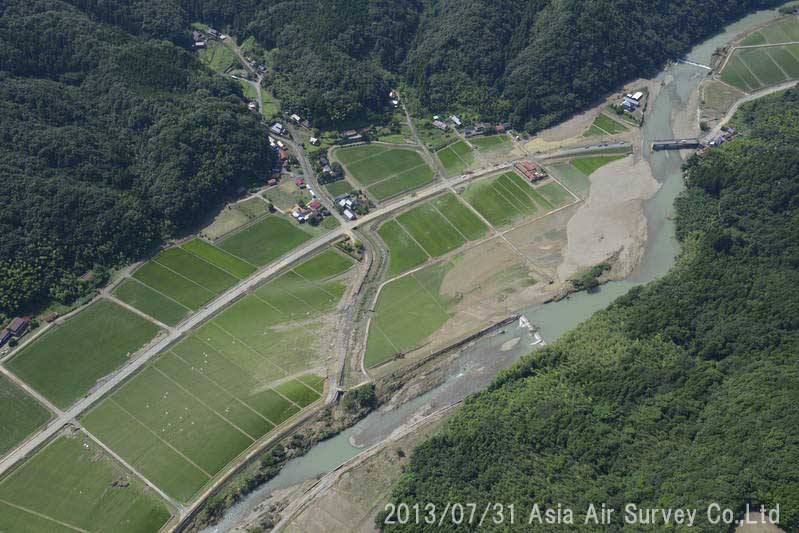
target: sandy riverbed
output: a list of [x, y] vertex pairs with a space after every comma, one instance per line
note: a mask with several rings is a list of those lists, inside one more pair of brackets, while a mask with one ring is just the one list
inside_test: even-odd
[[557, 269], [559, 280], [565, 281], [586, 268], [617, 256], [617, 260], [612, 272], [613, 278], [622, 278], [630, 273], [643, 256], [647, 232], [647, 221], [643, 210], [644, 202], [656, 193], [659, 187], [648, 163], [639, 156], [630, 156], [605, 165], [590, 176], [591, 187], [588, 199], [567, 224], [567, 243], [563, 261]]

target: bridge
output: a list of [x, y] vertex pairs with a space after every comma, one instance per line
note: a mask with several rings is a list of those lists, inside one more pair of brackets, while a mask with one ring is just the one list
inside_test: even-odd
[[689, 139], [677, 139], [655, 140], [652, 144], [652, 149], [657, 151], [662, 150], [676, 150], [697, 148], [702, 144], [698, 138], [691, 138]]

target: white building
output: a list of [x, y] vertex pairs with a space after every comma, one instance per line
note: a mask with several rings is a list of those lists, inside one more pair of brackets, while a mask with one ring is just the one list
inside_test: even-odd
[[348, 209], [345, 209], [343, 213], [346, 218], [351, 221], [356, 219], [357, 218], [355, 214]]
[[462, 122], [458, 116], [452, 115], [450, 118], [451, 121], [458, 127], [462, 126]]
[[299, 124], [301, 122], [301, 118], [300, 116], [296, 114], [292, 114], [290, 117], [294, 122]]
[[279, 135], [282, 135], [285, 128], [284, 127], [281, 123], [276, 123], [271, 126], [270, 131]]

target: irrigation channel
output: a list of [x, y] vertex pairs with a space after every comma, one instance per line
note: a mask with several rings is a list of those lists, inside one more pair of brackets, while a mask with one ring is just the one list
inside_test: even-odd
[[[447, 406], [486, 388], [496, 374], [536, 348], [534, 338], [528, 329], [514, 323], [504, 328], [504, 333], [485, 337], [466, 348], [451, 363], [446, 373], [448, 377], [441, 385], [393, 410], [377, 410], [351, 428], [328, 440], [320, 443], [303, 456], [288, 462], [279, 474], [229, 509], [218, 524], [202, 531], [209, 533], [226, 531], [248, 516], [270, 493], [326, 474], [365, 449], [386, 439], [396, 430], [419, 416]], [[558, 302], [534, 306], [521, 311], [537, 329], [547, 342], [552, 342], [634, 287], [660, 277], [668, 271], [674, 263], [679, 247], [674, 234], [674, 224], [670, 217], [675, 199], [683, 187], [681, 167], [683, 160], [678, 152], [651, 150], [652, 140], [673, 138], [672, 118], [677, 110], [684, 109], [690, 97], [707, 74], [706, 70], [687, 63], [678, 63], [661, 72], [656, 80], [667, 82], [658, 95], [651, 113], [644, 126], [643, 157], [649, 162], [661, 188], [647, 204], [648, 237], [644, 259], [626, 279], [605, 284], [593, 293], [579, 293]], [[775, 9], [754, 13], [725, 28], [724, 32], [695, 47], [687, 56], [688, 61], [709, 65], [714, 50], [732, 40], [735, 36], [777, 16]], [[513, 347], [508, 348], [508, 340], [521, 338]]]

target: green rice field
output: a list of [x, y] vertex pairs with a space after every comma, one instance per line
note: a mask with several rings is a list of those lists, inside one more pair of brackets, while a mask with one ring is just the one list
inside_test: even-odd
[[4, 454], [22, 442], [25, 438], [47, 422], [50, 418], [49, 412], [34, 399], [3, 375], [0, 375], [0, 413], [0, 457]]
[[474, 182], [464, 191], [464, 198], [493, 225], [497, 227], [506, 226], [521, 218], [538, 214], [543, 214], [553, 206], [538, 193], [520, 176], [514, 172], [507, 172], [502, 175]]
[[250, 226], [226, 238], [216, 245], [224, 251], [257, 266], [262, 266], [276, 259], [313, 237], [297, 225], [282, 216], [270, 215]]
[[466, 206], [457, 199], [451, 192], [420, 205], [383, 224], [378, 232], [381, 237], [389, 248], [389, 266], [387, 276], [392, 277], [424, 263], [430, 257], [438, 257], [458, 248], [467, 242], [476, 240], [484, 236], [488, 230], [487, 226]]
[[458, 174], [469, 168], [474, 162], [474, 157], [469, 146], [463, 141], [460, 140], [436, 152], [437, 157], [438, 157], [445, 169], [447, 176], [453, 176]]
[[153, 261], [144, 264], [133, 273], [134, 278], [171, 299], [192, 310], [197, 310], [214, 298], [216, 294], [210, 290]]
[[629, 130], [626, 126], [604, 114], [605, 113], [600, 113], [596, 118], [591, 126], [584, 136], [589, 136], [597, 134], [609, 134], [611, 135], [623, 132]]
[[[721, 73], [721, 80], [745, 92], [751, 92], [792, 79], [799, 79], [799, 44], [789, 44], [789, 45], [752, 48], [735, 50], [727, 62]], [[765, 30], [759, 30], [761, 32], [753, 34], [750, 38], [763, 34]], [[783, 30], [775, 29], [774, 32]]]
[[353, 178], [362, 185], [379, 201], [419, 187], [431, 181], [434, 176], [433, 171], [424, 161], [418, 151], [406, 148], [394, 148], [381, 145], [369, 144], [340, 149], [335, 152], [336, 156]]
[[6, 366], [59, 408], [66, 408], [92, 388], [98, 380], [121, 366], [159, 331], [157, 326], [107, 299], [94, 303], [64, 323], [53, 328], [24, 348]]
[[799, 41], [799, 21], [794, 17], [789, 17], [777, 21], [752, 33], [740, 43], [743, 46], [748, 46], [768, 44], [775, 44]]
[[191, 310], [134, 279], [125, 279], [113, 292], [115, 297], [167, 325], [174, 326], [189, 315]]
[[155, 532], [171, 519], [172, 509], [140, 481], [103, 452], [92, 440], [80, 433], [63, 435], [48, 444], [0, 482], [0, 531], [18, 532], [73, 531]]
[[552, 181], [536, 188], [535, 190], [543, 196], [553, 207], [559, 207], [574, 201], [574, 197], [556, 181]]
[[605, 155], [581, 158], [572, 160], [571, 164], [577, 169], [585, 175], [589, 176], [597, 170], [608, 163], [627, 157], [626, 153], [616, 155]]
[[277, 426], [320, 398], [324, 388], [324, 378], [313, 373], [323, 357], [317, 350], [325, 341], [318, 332], [323, 315], [333, 309], [343, 294], [346, 285], [336, 279], [354, 266], [350, 258], [332, 249], [327, 249], [234, 303], [205, 324], [182, 339], [88, 413], [81, 419], [85, 426], [168, 494], [180, 501], [187, 501], [233, 459]]
[[569, 163], [559, 163], [548, 167], [549, 172], [555, 176], [568, 188], [576, 194], [583, 200], [587, 199], [590, 187], [590, 179], [582, 172]]
[[445, 275], [452, 267], [452, 263], [447, 263], [432, 265], [414, 273], [397, 279], [384, 286], [380, 293], [373, 317], [370, 323], [364, 365], [371, 367], [391, 359], [395, 354], [407, 352], [417, 347], [428, 337], [444, 325], [449, 318], [448, 308], [451, 302], [439, 294], [441, 285]]
[[180, 246], [185, 250], [206, 261], [241, 279], [245, 278], [255, 272], [256, 267], [248, 263], [201, 239], [193, 239]]

